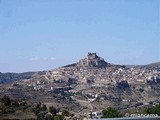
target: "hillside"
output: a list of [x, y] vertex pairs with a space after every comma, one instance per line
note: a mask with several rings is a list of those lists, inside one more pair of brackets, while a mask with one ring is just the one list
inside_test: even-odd
[[35, 72], [26, 72], [24, 73], [0, 73], [0, 84], [12, 83], [13, 82], [19, 80], [26, 79], [30, 79]]
[[42, 71], [38, 72], [31, 72], [17, 73], [1, 73], [0, 71], [0, 84], [5, 84], [12, 83], [16, 81], [26, 79], [30, 79], [34, 76], [36, 75], [40, 75], [45, 74], [45, 71]]
[[156, 63], [149, 64], [147, 65], [143, 65], [139, 67], [142, 68], [154, 70], [160, 70], [160, 62], [156, 62]]
[[160, 72], [157, 68], [159, 63], [152, 64], [144, 66], [136, 66], [127, 67], [123, 65], [117, 65], [110, 63], [106, 62], [103, 58], [99, 57], [96, 53], [88, 53], [86, 57], [80, 60], [76, 63], [68, 65], [55, 69], [38, 73], [31, 74], [28, 79], [20, 79], [12, 83], [8, 84], [1, 84], [0, 91], [0, 96], [7, 95], [15, 99], [21, 99], [33, 102], [41, 102], [47, 105], [52, 105], [56, 106], [60, 108], [66, 108], [71, 111], [77, 114], [89, 114], [89, 111], [97, 112], [109, 106], [115, 107], [119, 110], [131, 109], [136, 107], [149, 105], [153, 105], [159, 102], [160, 98]]

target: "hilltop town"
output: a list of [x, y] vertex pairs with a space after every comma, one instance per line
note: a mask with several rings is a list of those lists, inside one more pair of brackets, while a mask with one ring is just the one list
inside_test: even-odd
[[0, 91], [0, 96], [3, 96], [4, 94], [16, 99], [23, 99], [34, 102], [40, 101], [48, 105], [53, 105], [60, 108], [66, 108], [68, 109], [78, 116], [79, 115], [89, 116], [89, 114], [93, 114], [96, 117], [100, 117], [102, 114], [102, 110], [109, 106], [115, 107], [120, 110], [124, 110], [137, 107], [142, 106], [152, 105], [158, 103], [160, 99], [160, 65], [150, 68], [151, 67], [137, 66], [117, 65], [110, 63], [106, 62], [103, 58], [99, 57], [96, 53], [88, 53], [84, 59], [79, 60], [79, 62], [48, 71], [34, 73], [32, 76], [27, 79], [21, 79], [9, 84], [1, 84]]

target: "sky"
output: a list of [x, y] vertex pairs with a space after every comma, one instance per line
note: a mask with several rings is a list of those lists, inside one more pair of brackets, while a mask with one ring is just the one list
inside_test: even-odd
[[88, 52], [95, 52], [107, 62], [117, 64], [127, 64], [131, 65], [134, 64], [138, 65], [143, 64], [147, 64], [160, 61], [160, 0], [0, 0], [0, 72], [21, 72], [32, 71], [49, 70], [69, 64], [77, 62], [86, 56]]

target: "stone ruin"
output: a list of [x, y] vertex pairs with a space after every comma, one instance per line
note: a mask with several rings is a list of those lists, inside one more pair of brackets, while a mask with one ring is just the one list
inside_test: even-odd
[[82, 58], [77, 65], [77, 66], [82, 67], [92, 67], [101, 68], [105, 68], [106, 67], [108, 63], [104, 61], [104, 59], [96, 55], [98, 54], [94, 53], [88, 53], [87, 58], [86, 56], [83, 60]]

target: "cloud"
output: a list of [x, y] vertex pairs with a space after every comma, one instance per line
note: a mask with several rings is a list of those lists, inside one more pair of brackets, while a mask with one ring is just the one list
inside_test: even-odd
[[52, 61], [55, 60], [55, 57], [33, 57], [28, 60], [33, 61], [50, 61], [48, 60]]
[[41, 59], [38, 57], [33, 57], [28, 60], [32, 61], [36, 61]]
[[50, 57], [50, 60], [55, 60], [55, 58], [54, 57]]

